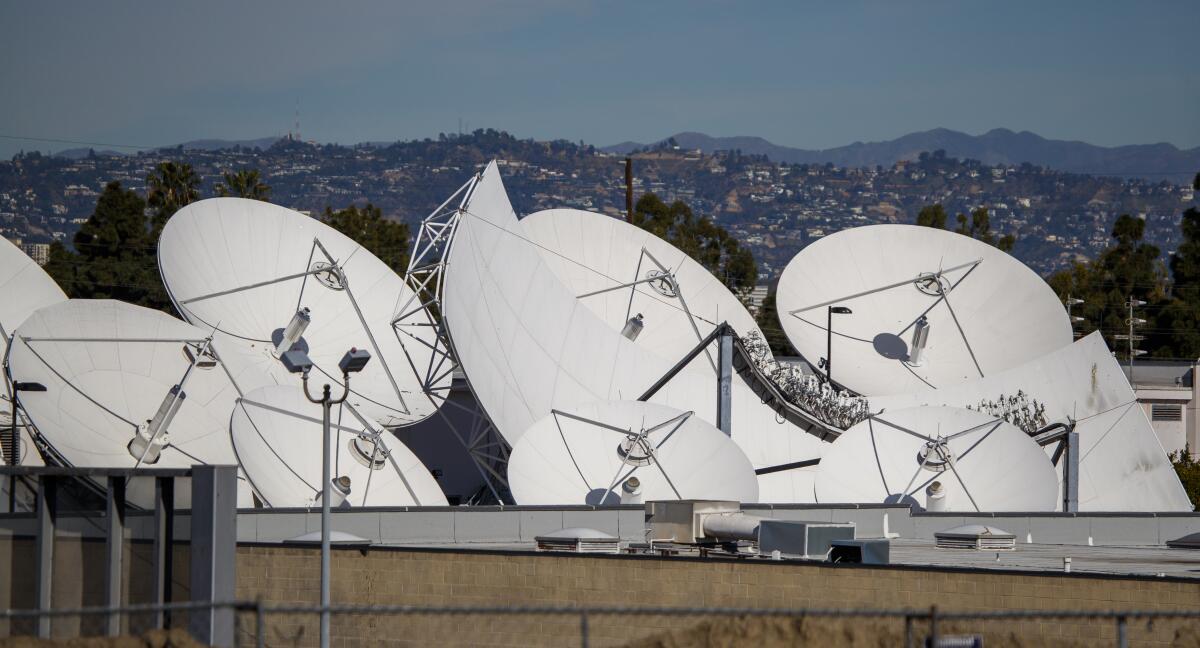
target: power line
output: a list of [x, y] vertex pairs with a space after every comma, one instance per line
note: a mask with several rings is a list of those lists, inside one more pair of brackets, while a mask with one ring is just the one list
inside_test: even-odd
[[5, 134], [0, 134], [0, 139], [20, 141], [29, 141], [51, 143], [70, 144], [88, 146], [98, 146], [114, 148], [124, 148], [142, 150], [160, 148], [155, 146], [132, 145], [126, 144], [104, 143], [63, 139], [20, 136]]

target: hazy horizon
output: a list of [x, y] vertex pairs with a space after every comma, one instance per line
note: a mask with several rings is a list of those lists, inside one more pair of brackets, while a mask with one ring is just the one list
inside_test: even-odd
[[627, 141], [651, 142], [681, 131], [696, 131], [715, 136], [758, 136], [780, 145], [818, 150], [942, 127], [978, 135], [997, 127], [1105, 146], [1167, 142], [1184, 149], [1200, 146], [1200, 70], [1188, 54], [1200, 3], [1013, 3], [994, 5], [945, 2], [741, 6], [722, 2], [643, 4], [529, 1], [501, 4], [471, 1], [437, 5], [258, 3], [151, 4], [51, 2], [0, 6], [0, 86], [10, 100], [0, 103], [0, 157], [22, 150], [60, 151], [77, 145], [7, 138], [26, 137], [153, 147], [200, 139], [251, 139], [288, 133], [299, 103], [303, 138], [347, 144], [432, 137], [459, 127], [503, 129], [521, 138], [582, 140], [600, 146]]

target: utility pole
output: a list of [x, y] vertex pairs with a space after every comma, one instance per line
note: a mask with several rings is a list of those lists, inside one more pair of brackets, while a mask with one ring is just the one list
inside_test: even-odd
[[1145, 301], [1134, 299], [1131, 295], [1125, 304], [1127, 308], [1128, 315], [1126, 321], [1128, 329], [1128, 333], [1124, 335], [1115, 335], [1114, 339], [1128, 341], [1128, 378], [1131, 386], [1134, 386], [1133, 367], [1135, 357], [1147, 353], [1145, 351], [1134, 347], [1135, 342], [1144, 339], [1144, 336], [1134, 334], [1134, 326], [1144, 326], [1148, 321], [1134, 316], [1134, 308], [1140, 307], [1146, 305]]
[[625, 157], [625, 176], [626, 198], [626, 221], [632, 223], [633, 207], [633, 182], [632, 157]]

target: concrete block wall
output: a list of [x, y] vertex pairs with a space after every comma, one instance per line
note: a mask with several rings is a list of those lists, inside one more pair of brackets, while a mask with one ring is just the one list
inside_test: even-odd
[[[943, 611], [977, 611], [1010, 609], [1071, 610], [1143, 609], [1186, 610], [1200, 609], [1200, 584], [1193, 581], [839, 565], [625, 557], [589, 557], [565, 554], [375, 548], [365, 551], [338, 549], [333, 556], [333, 600], [339, 604], [387, 604], [433, 606], [703, 606], [789, 608], [925, 608], [935, 604]], [[412, 616], [399, 618], [375, 615], [334, 617], [334, 641], [349, 645], [579, 645], [578, 617]], [[318, 553], [316, 549], [260, 545], [238, 547], [238, 598], [281, 604], [312, 604], [318, 597]], [[1022, 637], [1024, 645], [1084, 645], [1115, 641], [1114, 625], [1090, 621], [1042, 621], [1023, 623], [963, 623], [952, 628], [998, 638]], [[593, 645], [617, 645], [668, 629], [687, 627], [700, 619], [626, 616], [589, 618]], [[316, 618], [291, 615], [268, 618], [268, 645], [306, 646], [315, 643]], [[1151, 628], [1135, 623], [1129, 631], [1134, 645], [1171, 645], [1180, 623], [1158, 622]]]

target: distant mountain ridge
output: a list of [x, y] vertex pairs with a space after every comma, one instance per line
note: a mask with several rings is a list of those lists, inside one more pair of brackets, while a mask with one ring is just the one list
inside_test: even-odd
[[[169, 150], [181, 147], [186, 150], [200, 150], [213, 151], [239, 147], [251, 149], [256, 148], [267, 149], [282, 138], [277, 136], [245, 140], [203, 139], [193, 140], [175, 145], [159, 147], [150, 150]], [[79, 159], [86, 158], [93, 149], [84, 147], [61, 150], [53, 155], [70, 159]], [[107, 149], [95, 149], [96, 155], [129, 155], [129, 151], [124, 152]]]
[[[1200, 169], [1200, 147], [1182, 150], [1168, 143], [1104, 147], [1077, 141], [1051, 140], [1027, 131], [1015, 132], [1001, 127], [976, 136], [939, 127], [880, 142], [858, 142], [845, 146], [822, 150], [809, 150], [778, 145], [760, 137], [713, 137], [702, 133], [684, 132], [672, 136], [679, 146], [686, 149], [699, 149], [705, 152], [739, 149], [742, 153], [764, 155], [776, 162], [817, 164], [831, 163], [843, 167], [889, 166], [900, 160], [915, 159], [921, 152], [943, 150], [951, 157], [976, 159], [990, 165], [1027, 163], [1069, 172], [1093, 175], [1109, 175], [1188, 183]], [[627, 142], [606, 147], [601, 150], [622, 154], [667, 142], [669, 138], [650, 145]]]

